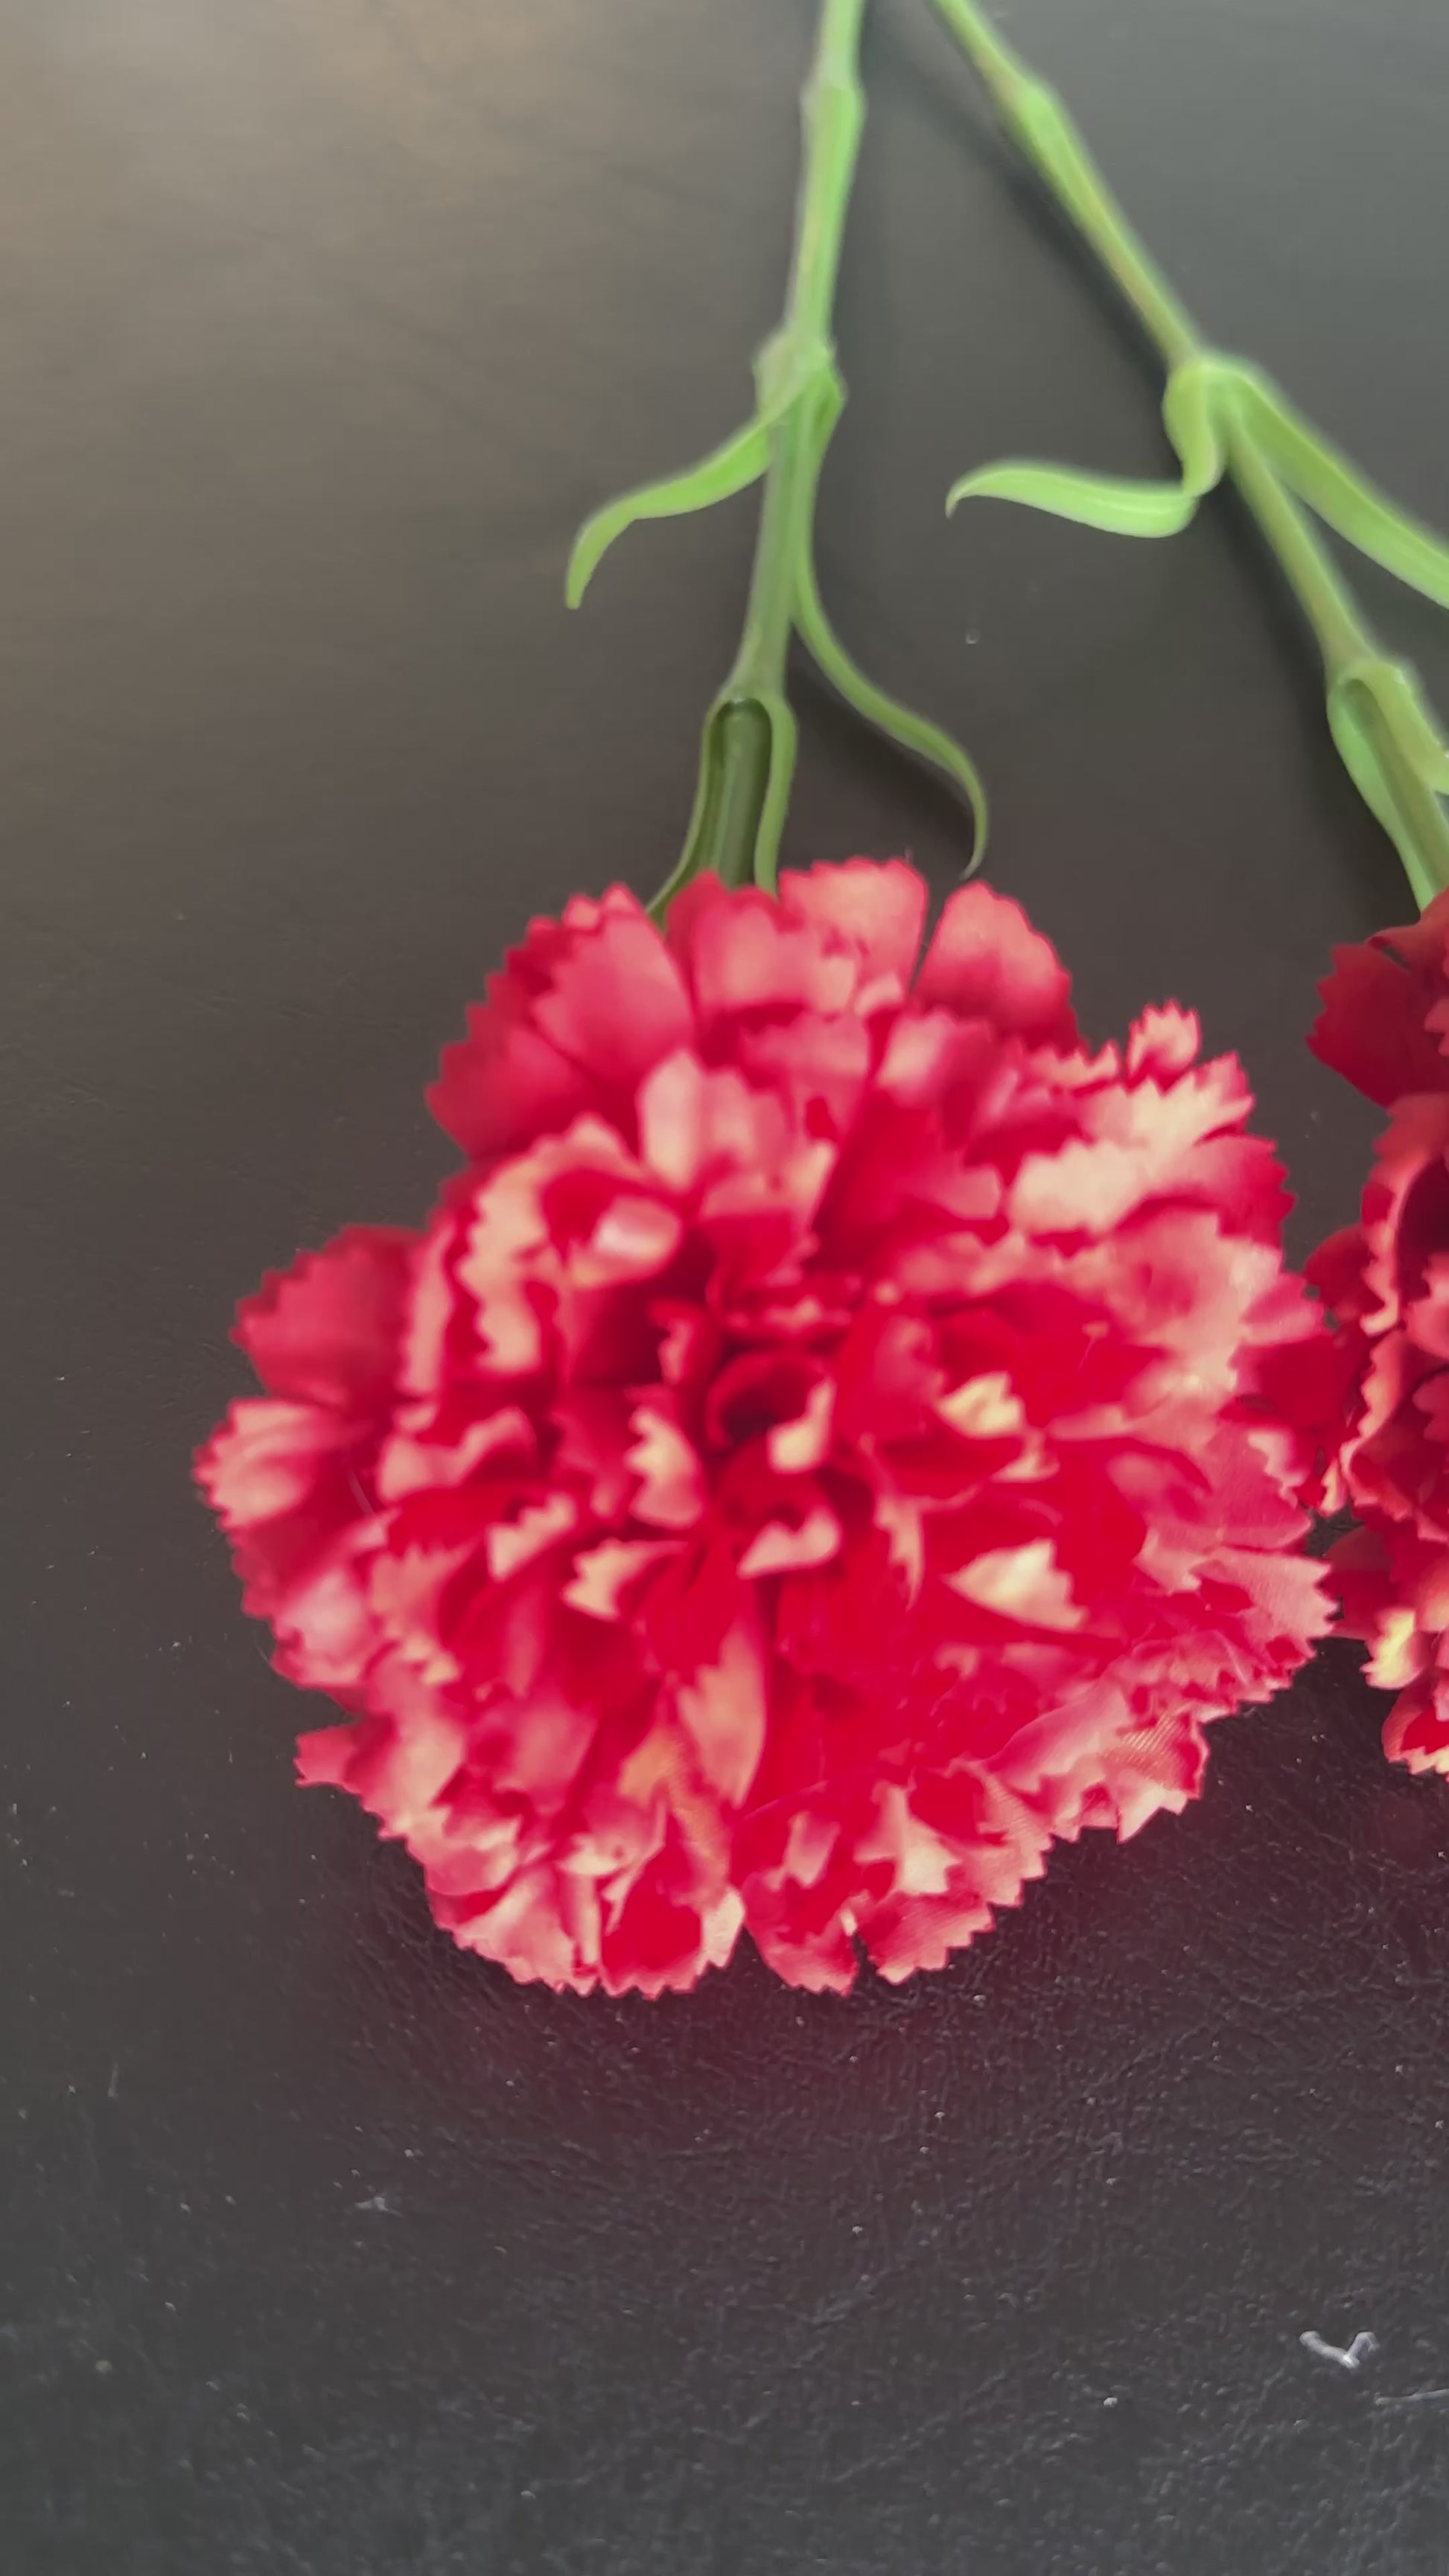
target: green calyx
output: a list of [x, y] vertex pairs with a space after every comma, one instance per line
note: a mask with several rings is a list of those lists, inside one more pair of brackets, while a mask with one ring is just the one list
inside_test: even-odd
[[754, 411], [743, 426], [696, 464], [610, 502], [587, 521], [575, 541], [566, 576], [567, 603], [577, 607], [599, 562], [617, 537], [639, 520], [692, 514], [762, 482], [764, 490], [745, 625], [735, 663], [704, 719], [696, 797], [679, 864], [653, 906], [657, 916], [690, 877], [711, 868], [729, 884], [755, 883], [772, 891], [795, 762], [797, 731], [785, 688], [791, 638], [797, 636], [844, 701], [898, 747], [936, 767], [965, 800], [973, 816], [976, 865], [986, 844], [986, 803], [978, 775], [966, 752], [938, 727], [898, 703], [866, 678], [833, 631], [821, 601], [814, 561], [814, 519], [820, 472], [846, 397], [830, 335], [836, 277], [865, 108], [857, 63], [865, 0], [823, 0], [814, 64], [802, 100], [804, 161], [785, 319], [756, 356]]
[[939, 12], [978, 69], [1003, 125], [1038, 171], [1132, 308], [1166, 364], [1163, 423], [1182, 470], [1176, 482], [1138, 482], [1023, 461], [994, 465], [962, 477], [948, 497], [948, 512], [967, 498], [994, 498], [1023, 504], [1096, 529], [1139, 537], [1171, 536], [1189, 525], [1201, 501], [1225, 479], [1232, 481], [1274, 553], [1320, 646], [1331, 735], [1357, 790], [1395, 844], [1419, 904], [1449, 884], [1449, 747], [1409, 666], [1384, 654], [1333, 559], [1315, 521], [1432, 601], [1449, 608], [1449, 546], [1379, 491], [1253, 366], [1210, 348], [1134, 233], [1061, 100], [1024, 65], [971, 0], [935, 0]]

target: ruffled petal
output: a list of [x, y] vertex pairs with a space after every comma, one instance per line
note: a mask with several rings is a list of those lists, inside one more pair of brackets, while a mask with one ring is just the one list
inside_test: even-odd
[[643, 1074], [692, 1035], [692, 1018], [684, 985], [667, 950], [631, 892], [615, 886], [601, 899], [577, 898], [566, 907], [561, 922], [536, 921], [489, 986], [486, 1000], [469, 1013], [467, 1037], [444, 1051], [438, 1080], [426, 1096], [437, 1122], [474, 1160], [487, 1160], [564, 1129], [585, 1109], [601, 1110], [628, 1129], [632, 1095]]
[[1048, 941], [1031, 927], [1018, 904], [975, 881], [955, 891], [946, 902], [917, 979], [916, 995], [920, 1004], [946, 1007], [959, 1017], [987, 1019], [998, 1031], [1065, 1052], [1079, 1045], [1078, 1032], [1070, 1004], [1070, 979]]
[[883, 996], [889, 988], [897, 1000], [904, 998], [918, 960], [926, 912], [926, 888], [918, 873], [902, 860], [878, 862], [859, 857], [780, 876], [780, 904], [787, 918], [812, 926], [817, 934], [846, 944], [859, 960], [859, 985]]
[[291, 1271], [268, 1273], [257, 1293], [240, 1306], [233, 1334], [271, 1394], [362, 1416], [386, 1411], [396, 1382], [398, 1344], [405, 1316], [410, 1270], [419, 1239], [402, 1228], [357, 1227], [344, 1232], [320, 1252], [301, 1255]]
[[1334, 948], [1334, 972], [1319, 985], [1324, 1008], [1307, 1041], [1313, 1053], [1383, 1108], [1410, 1094], [1449, 1091], [1449, 895], [1443, 892], [1429, 904], [1418, 923], [1377, 933], [1366, 943]]

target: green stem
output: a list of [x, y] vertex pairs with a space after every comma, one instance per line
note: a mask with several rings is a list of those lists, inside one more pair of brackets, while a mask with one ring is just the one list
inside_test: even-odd
[[1327, 679], [1331, 685], [1356, 662], [1378, 650], [1349, 589], [1307, 513], [1279, 479], [1244, 423], [1229, 412], [1222, 423], [1229, 474], [1276, 558], [1319, 646]]
[[[773, 883], [778, 839], [793, 766], [794, 728], [785, 703], [786, 670], [795, 614], [794, 566], [801, 543], [809, 544], [824, 443], [819, 432], [818, 405], [797, 398], [772, 429], [744, 627], [737, 657], [716, 705], [740, 719], [706, 731], [702, 770], [714, 752], [720, 776], [704, 779], [682, 863], [659, 900], [660, 907], [687, 877], [711, 869], [727, 884]], [[858, 52], [867, 0], [822, 0], [814, 59], [801, 101], [803, 160], [785, 313], [767, 358], [779, 370], [833, 368], [832, 318], [844, 231], [865, 115]], [[760, 761], [760, 726], [745, 719], [751, 707], [765, 710], [772, 757]]]
[[[936, 0], [936, 8], [983, 80], [1001, 123], [1027, 157], [1125, 299], [1161, 356], [1169, 381], [1168, 427], [1174, 398], [1196, 376], [1204, 398], [1191, 450], [1178, 441], [1185, 468], [1179, 508], [1163, 508], [1163, 488], [1099, 485], [1084, 507], [1084, 477], [1071, 501], [1054, 470], [993, 469], [966, 478], [952, 499], [972, 490], [1024, 499], [1135, 533], [1165, 533], [1186, 523], [1201, 494], [1226, 470], [1282, 571], [1320, 648], [1333, 738], [1360, 792], [1394, 841], [1420, 906], [1449, 884], [1449, 821], [1442, 801], [1449, 756], [1407, 668], [1387, 659], [1303, 501], [1309, 497], [1341, 531], [1429, 596], [1445, 599], [1443, 543], [1387, 503], [1295, 416], [1256, 373], [1214, 352], [1154, 262], [1098, 168], [1063, 101], [1016, 54], [972, 0]], [[1127, 512], [1124, 493], [1137, 502], [1135, 521]]]
[[1059, 96], [1035, 74], [971, 0], [936, 0], [936, 8], [975, 67], [1007, 132], [1037, 168], [1137, 314], [1171, 370], [1201, 350], [1202, 341], [1190, 314], [1156, 265], [1086, 147]]
[[805, 163], [799, 199], [787, 318], [806, 335], [829, 336], [839, 269], [845, 216], [854, 175], [865, 110], [858, 58], [867, 0], [823, 0], [815, 55], [802, 100]]
[[[937, 8], [981, 76], [1001, 120], [1123, 295], [1159, 352], [1167, 374], [1212, 354], [1197, 325], [1153, 260], [1092, 157], [1059, 96], [1032, 73], [971, 0], [936, 0]], [[1241, 429], [1229, 446], [1229, 468], [1279, 560], [1324, 650], [1326, 664], [1342, 651], [1361, 652], [1368, 641], [1357, 624], [1354, 603], [1309, 522]]]
[[756, 404], [752, 418], [695, 465], [618, 499], [593, 514], [576, 539], [566, 578], [566, 598], [576, 607], [601, 557], [623, 529], [641, 519], [678, 515], [712, 505], [762, 480], [762, 503], [743, 633], [732, 669], [705, 717], [694, 806], [679, 864], [651, 908], [659, 918], [682, 885], [705, 869], [733, 886], [754, 882], [771, 891], [794, 766], [796, 730], [784, 685], [792, 636], [796, 635], [849, 706], [901, 748], [940, 770], [969, 805], [975, 820], [974, 867], [985, 849], [986, 809], [981, 783], [966, 753], [935, 725], [900, 705], [866, 679], [836, 635], [821, 602], [813, 559], [814, 517], [821, 467], [845, 399], [831, 331], [844, 228], [865, 114], [858, 55], [867, 0], [822, 0], [814, 56], [802, 99], [803, 158], [785, 313], [755, 361]]

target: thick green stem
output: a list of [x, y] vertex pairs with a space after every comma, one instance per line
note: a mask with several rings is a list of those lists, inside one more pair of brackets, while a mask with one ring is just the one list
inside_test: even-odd
[[1270, 547], [1318, 643], [1329, 684], [1365, 655], [1377, 650], [1348, 587], [1307, 513], [1280, 481], [1244, 424], [1229, 415], [1224, 425], [1228, 472]]
[[806, 337], [829, 338], [842, 247], [845, 215], [852, 187], [865, 110], [858, 58], [867, 0], [823, 0], [814, 63], [802, 98], [802, 124], [805, 149], [786, 322]]
[[865, 676], [833, 629], [820, 595], [813, 557], [815, 504], [822, 464], [845, 400], [831, 333], [843, 233], [865, 115], [858, 54], [867, 0], [822, 0], [812, 66], [802, 99], [803, 161], [786, 306], [780, 326], [755, 357], [755, 411], [745, 423], [695, 464], [621, 496], [595, 511], [575, 538], [564, 593], [576, 607], [603, 555], [628, 525], [708, 508], [760, 481], [764, 488], [744, 629], [733, 667], [705, 717], [694, 805], [679, 864], [651, 908], [661, 918], [679, 888], [707, 868], [733, 886], [753, 882], [772, 891], [794, 766], [796, 729], [784, 684], [794, 634], [848, 705], [889, 740], [943, 774], [973, 814], [975, 847], [968, 873], [981, 862], [986, 836], [986, 801], [978, 774], [965, 751], [936, 725], [897, 702]]
[[752, 694], [783, 689], [790, 641], [795, 619], [795, 565], [800, 539], [812, 526], [820, 465], [813, 419], [807, 407], [796, 405], [772, 436], [771, 457], [765, 480], [749, 596], [741, 644], [731, 676], [732, 684]]
[[1202, 341], [1189, 313], [1149, 254], [1086, 147], [1060, 97], [1034, 73], [971, 0], [936, 0], [937, 9], [976, 69], [1006, 131], [1042, 175], [1161, 350], [1169, 370], [1201, 351]]
[[[833, 365], [832, 317], [844, 231], [864, 117], [858, 58], [866, 0], [823, 0], [813, 67], [802, 98], [803, 162], [786, 307], [779, 333], [767, 354], [770, 365], [809, 373], [813, 359], [822, 370]], [[802, 541], [808, 548], [822, 453], [817, 405], [797, 398], [772, 429], [742, 643], [718, 705], [742, 716], [749, 706], [781, 709], [795, 610], [795, 567]], [[776, 718], [773, 759], [760, 760], [760, 726], [743, 721], [720, 726], [713, 746], [720, 773], [708, 795], [704, 778], [683, 862], [664, 897], [686, 876], [711, 868], [728, 883], [748, 883], [757, 875], [772, 883], [778, 831], [766, 831], [773, 784], [781, 820], [793, 759], [793, 726], [784, 739]]]

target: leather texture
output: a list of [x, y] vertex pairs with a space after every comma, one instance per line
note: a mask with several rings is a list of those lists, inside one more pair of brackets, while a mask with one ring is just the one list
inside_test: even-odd
[[[630, 536], [571, 619], [560, 586], [571, 529], [602, 496], [704, 450], [743, 412], [749, 355], [779, 310], [811, 0], [13, 0], [0, 17], [0, 760], [7, 1396], [0, 2512], [14, 2576], [1304, 2576], [1440, 2576], [1449, 2563], [1449, 1787], [1391, 1773], [1353, 1649], [1330, 1648], [1276, 1709], [1224, 1725], [1202, 1807], [1123, 1850], [1093, 1838], [945, 1974], [813, 2002], [742, 1958], [689, 1999], [651, 2006], [523, 1992], [431, 1931], [411, 1867], [345, 1802], [289, 1785], [299, 1701], [273, 1676], [188, 1480], [188, 1454], [245, 1376], [224, 1335], [237, 1293], [347, 1220], [418, 1217], [450, 1158], [420, 1103], [438, 1048], [527, 914], [620, 876], [652, 890], [686, 819], [699, 717], [733, 649], [752, 504]], [[1129, 546], [984, 505], [944, 522], [947, 484], [1004, 451], [1149, 472], [1162, 460], [1153, 373], [1003, 148], [925, 0], [878, 0], [867, 36], [871, 112], [841, 294], [848, 409], [822, 492], [821, 585], [872, 673], [964, 734], [995, 790], [993, 875], [1060, 944], [1094, 1035], [1175, 994], [1244, 1059], [1300, 1188], [1294, 1250], [1352, 1215], [1375, 1121], [1302, 1047], [1328, 946], [1404, 914], [1403, 880], [1331, 756], [1312, 660], [1231, 502], [1176, 544]], [[1158, 254], [1223, 343], [1256, 356], [1405, 502], [1448, 522], [1444, 0], [1018, 0], [1010, 29], [1066, 92]], [[787, 847], [797, 858], [908, 848], [942, 894], [963, 862], [955, 813], [801, 678], [804, 755]], [[1430, 611], [1364, 575], [1364, 590], [1444, 702], [1449, 648]], [[1376, 2336], [1356, 2370], [1303, 2346]]]

